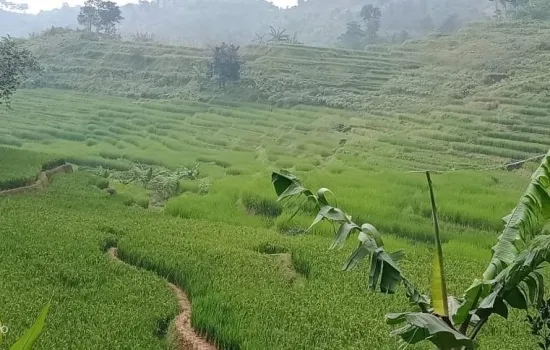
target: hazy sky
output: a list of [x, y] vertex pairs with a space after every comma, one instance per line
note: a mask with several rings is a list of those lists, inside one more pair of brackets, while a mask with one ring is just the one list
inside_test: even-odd
[[[29, 4], [31, 10], [28, 12], [37, 12], [40, 10], [44, 10], [61, 7], [62, 3], [65, 2], [69, 3], [71, 5], [76, 5], [81, 4], [86, 0], [12, 0], [12, 2], [19, 3], [25, 3]], [[272, 2], [281, 7], [284, 7], [297, 4], [297, 0], [269, 0]], [[131, 3], [129, 2], [137, 3], [137, 0], [115, 0], [118, 4]]]

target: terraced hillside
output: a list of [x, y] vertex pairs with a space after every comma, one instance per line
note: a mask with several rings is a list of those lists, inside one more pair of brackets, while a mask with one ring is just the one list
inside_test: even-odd
[[[199, 90], [192, 66], [202, 63], [204, 51], [178, 47], [70, 39], [71, 34], [33, 38], [27, 43], [39, 54], [46, 71], [16, 94], [12, 110], [0, 110], [0, 184], [7, 188], [27, 182], [44, 164], [61, 158], [77, 166], [92, 167], [103, 179], [81, 172], [57, 177], [46, 193], [0, 198], [5, 244], [0, 249], [9, 284], [0, 284], [2, 315], [15, 330], [28, 326], [35, 311], [54, 290], [51, 324], [40, 344], [42, 348], [82, 346], [88, 347], [157, 348], [170, 344], [176, 307], [163, 278], [188, 291], [193, 305], [192, 325], [222, 349], [361, 349], [367, 342], [385, 350], [398, 347], [381, 316], [407, 308], [403, 298], [374, 294], [364, 290], [365, 269], [343, 274], [339, 267], [353, 246], [338, 252], [326, 252], [333, 234], [330, 224], [304, 234], [312, 219], [307, 211], [288, 221], [292, 211], [275, 202], [269, 176], [272, 170], [286, 169], [299, 175], [310, 188], [331, 187], [339, 203], [359, 223], [370, 222], [381, 230], [389, 247], [408, 251], [404, 269], [418, 285], [427, 286], [432, 236], [431, 209], [423, 176], [408, 171], [426, 169], [444, 171], [434, 176], [451, 294], [460, 294], [485, 267], [502, 224], [501, 218], [514, 207], [536, 164], [534, 159], [513, 172], [502, 169], [505, 162], [544, 155], [550, 147], [546, 64], [550, 27], [540, 23], [523, 24], [520, 31], [511, 23], [477, 25], [458, 34], [359, 52], [292, 46], [278, 47], [262, 46], [243, 48], [248, 62], [242, 85], [222, 91], [206, 86]], [[198, 165], [201, 173], [193, 180], [180, 180], [176, 195], [167, 202], [163, 214], [148, 209], [147, 190], [111, 177], [113, 170], [131, 170], [138, 164], [171, 170]], [[510, 323], [493, 318], [479, 342], [483, 349], [514, 349], [534, 345], [520, 313], [512, 313]], [[111, 264], [103, 250], [117, 245], [123, 261], [138, 268]], [[117, 193], [98, 190], [110, 185]]]
[[112, 93], [128, 97], [161, 98], [203, 98], [222, 93], [238, 94], [241, 99], [282, 104], [310, 103], [344, 107], [351, 104], [360, 106], [365, 95], [379, 90], [382, 84], [403, 70], [417, 68], [418, 64], [409, 53], [391, 52], [365, 52], [286, 45], [282, 46], [249, 46], [241, 49], [246, 62], [245, 78], [240, 87], [227, 92], [219, 91], [199, 91], [197, 80], [206, 80], [204, 71], [197, 77], [197, 70], [204, 70], [204, 62], [209, 52], [204, 49], [115, 41], [93, 41], [80, 38], [80, 33], [70, 33], [43, 36], [31, 39], [28, 44], [46, 66], [46, 73], [33, 82], [32, 86], [60, 88]]
[[[347, 138], [350, 142], [342, 150], [369, 158], [380, 150], [400, 167], [414, 168], [419, 160], [437, 169], [453, 166], [463, 168], [471, 164], [491, 165], [543, 153], [550, 143], [545, 136], [550, 131], [548, 119], [547, 73], [544, 68], [548, 55], [547, 39], [550, 35], [550, 26], [541, 23], [521, 24], [521, 30], [516, 30], [518, 23], [476, 24], [456, 35], [408, 43], [401, 46], [376, 47], [366, 52], [349, 51], [292, 46], [259, 46], [243, 48], [248, 63], [242, 85], [225, 91], [198, 88], [195, 67], [200, 67], [205, 55], [204, 50], [171, 46], [99, 41], [75, 40], [75, 33], [34, 38], [29, 44], [40, 56], [46, 67], [46, 72], [28, 85], [50, 87], [135, 97], [172, 98], [177, 105], [186, 104], [182, 99], [195, 101], [187, 114], [209, 112], [219, 126], [235, 123], [221, 112], [229, 99], [233, 115], [239, 109], [241, 101], [267, 102], [271, 105], [292, 106], [302, 103], [313, 107], [298, 107], [300, 112], [275, 111], [264, 105], [248, 105], [241, 111], [266, 124], [263, 132], [274, 125], [285, 128], [309, 124], [298, 133], [342, 124], [347, 136], [332, 133], [334, 139]], [[356, 110], [348, 112], [321, 109], [322, 105]], [[280, 114], [295, 113], [293, 120], [272, 118]], [[446, 156], [442, 164], [430, 155], [435, 151]], [[324, 153], [333, 151], [337, 146], [333, 140]], [[278, 140], [279, 145], [286, 144], [292, 148], [292, 140]], [[366, 141], [369, 151], [367, 156], [362, 146]], [[311, 116], [299, 119], [298, 114]], [[206, 111], [211, 107], [218, 110]]]

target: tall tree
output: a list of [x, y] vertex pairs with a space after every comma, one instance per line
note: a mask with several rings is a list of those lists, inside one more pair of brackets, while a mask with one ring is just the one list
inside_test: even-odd
[[365, 44], [365, 38], [366, 34], [361, 28], [360, 24], [358, 22], [354, 21], [348, 23], [346, 32], [342, 34], [337, 38], [337, 42], [339, 46], [350, 49], [358, 50], [364, 48]]
[[38, 69], [38, 63], [35, 57], [27, 49], [21, 48], [18, 46], [14, 39], [10, 37], [4, 37], [0, 39], [0, 104], [6, 104], [9, 108], [11, 97], [23, 81], [23, 80], [27, 78], [30, 71]]
[[119, 6], [115, 3], [111, 1], [91, 0], [87, 0], [85, 4], [81, 9], [77, 19], [80, 25], [85, 25], [88, 31], [91, 32], [93, 27], [99, 32], [102, 31], [106, 34], [114, 34], [116, 30], [115, 27], [123, 18]]
[[209, 75], [216, 78], [220, 87], [225, 88], [227, 81], [239, 81], [242, 67], [244, 62], [238, 51], [240, 47], [233, 44], [225, 44], [225, 42], [220, 45], [212, 48], [212, 55], [208, 65]]
[[98, 8], [99, 20], [99, 26], [100, 30], [103, 30], [105, 34], [115, 34], [116, 30], [116, 24], [120, 23], [124, 19], [121, 14], [121, 10], [117, 4], [111, 1], [104, 1], [99, 4]]
[[380, 28], [380, 20], [382, 16], [382, 13], [380, 8], [370, 4], [362, 7], [360, 14], [361, 18], [366, 22], [366, 26], [367, 28], [366, 32], [370, 40], [371, 39], [375, 39]]
[[77, 18], [79, 25], [85, 25], [88, 31], [91, 32], [93, 27], [97, 27], [99, 20], [99, 15], [98, 8], [100, 1], [98, 0], [87, 0], [84, 5], [80, 8], [80, 12]]

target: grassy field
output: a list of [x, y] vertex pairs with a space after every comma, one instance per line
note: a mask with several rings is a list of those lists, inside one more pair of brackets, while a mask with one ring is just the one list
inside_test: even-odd
[[[31, 196], [16, 196], [0, 200], [0, 212], [9, 214], [3, 216], [2, 274], [4, 283], [0, 299], [3, 319], [10, 327], [9, 340], [29, 325], [37, 309], [52, 296], [53, 303], [46, 331], [39, 343], [39, 348], [65, 347], [114, 348], [157, 348], [164, 347], [166, 328], [175, 313], [175, 302], [159, 275], [187, 289], [193, 298], [193, 325], [227, 349], [358, 349], [368, 340], [381, 349], [395, 349], [396, 340], [386, 337], [389, 329], [382, 324], [385, 313], [406, 308], [405, 298], [388, 296], [366, 292], [364, 270], [342, 273], [339, 268], [352, 246], [337, 252], [327, 252], [330, 236], [329, 227], [324, 227], [308, 235], [282, 235], [272, 228], [256, 227], [265, 223], [246, 221], [239, 225], [220, 222], [239, 212], [236, 204], [230, 209], [211, 205], [207, 199], [191, 204], [213, 214], [207, 220], [193, 219], [182, 220], [136, 207], [128, 208], [118, 196], [110, 197], [96, 187], [97, 178], [78, 171], [71, 175], [58, 175], [47, 193]], [[471, 271], [482, 271], [489, 256], [488, 244], [496, 238], [494, 234], [471, 229], [472, 235], [449, 237], [445, 244], [450, 290], [458, 293], [472, 278]], [[390, 235], [386, 238], [389, 248], [405, 248], [409, 254], [403, 268], [418, 284], [427, 285], [427, 268], [431, 260], [430, 246]], [[481, 341], [485, 347], [513, 349], [529, 340], [528, 328], [521, 323], [521, 314], [514, 314], [505, 334], [501, 334], [503, 320], [494, 319]], [[117, 245], [123, 260], [142, 269], [111, 263], [104, 253], [105, 247]], [[275, 253], [290, 253], [292, 266], [278, 257]], [[392, 187], [388, 182], [379, 192]], [[500, 346], [504, 340], [508, 347]]]
[[[520, 170], [508, 171], [498, 168], [514, 159], [525, 159], [548, 152], [550, 127], [543, 69], [533, 72], [526, 63], [495, 58], [499, 55], [510, 58], [527, 47], [532, 68], [542, 67], [548, 51], [539, 43], [550, 33], [550, 26], [525, 23], [522, 31], [512, 31], [511, 24], [475, 26], [456, 35], [359, 52], [301, 47], [247, 47], [247, 84], [254, 79], [263, 96], [251, 97], [247, 89], [197, 92], [189, 67], [203, 58], [204, 51], [177, 47], [104, 42], [66, 41], [67, 36], [33, 38], [29, 44], [41, 51], [40, 59], [47, 67], [45, 74], [17, 93], [11, 110], [0, 110], [0, 186], [7, 188], [28, 182], [48, 162], [61, 158], [76, 165], [126, 171], [138, 164], [171, 168], [200, 166], [200, 178], [180, 182], [178, 195], [168, 201], [162, 213], [131, 204], [147, 202], [150, 191], [110, 181], [119, 194], [110, 196], [102, 190], [106, 180], [81, 172], [58, 176], [45, 194], [0, 197], [2, 219], [1, 272], [0, 299], [2, 322], [9, 324], [8, 344], [28, 326], [42, 305], [52, 296], [54, 304], [38, 348], [161, 348], [169, 345], [170, 324], [178, 310], [163, 277], [189, 291], [193, 305], [192, 324], [224, 349], [359, 349], [373, 343], [378, 350], [398, 347], [383, 320], [384, 314], [407, 309], [405, 298], [368, 293], [364, 268], [345, 274], [339, 268], [353, 247], [350, 242], [342, 251], [327, 252], [333, 234], [330, 225], [316, 227], [310, 234], [297, 234], [311, 223], [311, 213], [303, 213], [288, 221], [291, 211], [278, 205], [270, 181], [271, 170], [286, 169], [298, 175], [309, 188], [330, 187], [336, 194], [339, 205], [359, 223], [370, 222], [381, 230], [390, 249], [404, 248], [408, 254], [403, 268], [417, 285], [427, 286], [433, 241], [430, 205], [424, 176], [409, 171], [427, 169], [445, 172], [434, 175], [451, 293], [460, 294], [485, 268], [502, 223], [501, 219], [516, 203], [537, 163], [529, 162]], [[521, 313], [512, 313], [509, 323], [495, 317], [484, 331], [479, 343], [485, 349], [514, 349], [535, 347]], [[134, 267], [110, 263], [104, 249], [117, 245], [121, 259]]]

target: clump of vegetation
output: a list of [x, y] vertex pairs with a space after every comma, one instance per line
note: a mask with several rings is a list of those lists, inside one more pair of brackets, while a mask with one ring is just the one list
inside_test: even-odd
[[103, 32], [103, 34], [110, 36], [116, 36], [116, 25], [123, 20], [119, 6], [115, 3], [111, 1], [93, 0], [87, 0], [83, 7], [81, 7], [78, 17], [78, 23], [85, 26], [87, 31], [91, 33], [93, 28], [95, 28], [97, 32]]
[[208, 73], [211, 78], [215, 78], [220, 88], [225, 88], [228, 81], [229, 82], [236, 82], [240, 80], [241, 76], [242, 65], [245, 63], [239, 52], [239, 46], [231, 44], [224, 43], [211, 49], [211, 57], [207, 65]]
[[146, 189], [151, 191], [151, 198], [155, 206], [161, 206], [170, 198], [179, 193], [180, 185], [180, 181], [184, 179], [191, 180], [195, 180], [199, 178], [199, 163], [195, 167], [191, 168], [182, 167], [174, 171], [160, 166], [149, 166], [137, 165], [128, 170], [112, 170], [101, 168], [81, 167], [78, 169], [90, 172], [113, 181], [126, 185], [132, 184]]
[[361, 18], [366, 22], [366, 33], [368, 37], [371, 41], [376, 39], [380, 28], [380, 20], [382, 16], [382, 12], [380, 8], [371, 4], [362, 7], [360, 14]]
[[249, 193], [245, 193], [242, 197], [243, 204], [249, 213], [253, 215], [260, 215], [264, 216], [268, 218], [274, 218], [279, 216], [282, 212], [282, 208], [280, 204], [270, 199], [258, 197]]
[[148, 31], [142, 32], [138, 31], [132, 36], [132, 40], [136, 42], [145, 43], [155, 42], [155, 38], [154, 34], [150, 33], [146, 32]]
[[0, 104], [5, 104], [9, 107], [12, 96], [20, 85], [28, 76], [29, 72], [36, 71], [39, 67], [38, 62], [33, 54], [27, 49], [22, 47], [12, 38], [8, 36], [0, 38]]
[[540, 303], [536, 308], [536, 315], [533, 316], [529, 315], [526, 318], [526, 322], [530, 325], [532, 335], [538, 339], [537, 343], [540, 349], [545, 350], [550, 349], [550, 299], [546, 300], [542, 299]]

